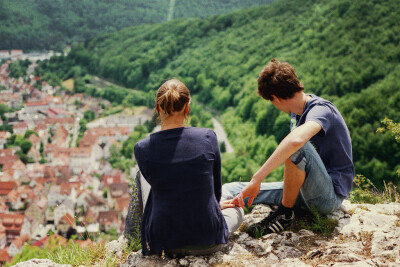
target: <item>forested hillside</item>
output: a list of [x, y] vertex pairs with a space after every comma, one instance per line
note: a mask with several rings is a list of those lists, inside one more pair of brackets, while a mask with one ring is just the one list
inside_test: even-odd
[[[237, 9], [268, 4], [272, 0], [236, 0], [232, 1], [218, 0], [208, 1], [200, 0], [182, 1], [160, 0], [84, 0], [0, 0], [0, 49], [18, 49], [31, 50], [52, 49], [61, 50], [68, 44], [87, 39], [103, 33], [115, 31], [125, 27], [148, 23], [157, 23], [166, 21], [171, 11], [171, 18], [190, 17], [203, 17], [230, 12]], [[170, 1], [175, 3], [170, 10]]]
[[[136, 26], [100, 36], [73, 48], [68, 57], [55, 59], [41, 65], [43, 71], [53, 69], [65, 62], [72, 66], [78, 64], [80, 73], [90, 72], [113, 80], [128, 87], [138, 89], [143, 92], [140, 99], [133, 97], [138, 103], [152, 104], [155, 90], [166, 78], [177, 77], [183, 80], [198, 100], [219, 111], [222, 115], [223, 123], [235, 148], [235, 155], [224, 155], [223, 170], [224, 180], [249, 180], [251, 176], [272, 152], [277, 144], [288, 131], [289, 118], [256, 94], [258, 72], [272, 58], [290, 62], [295, 68], [306, 88], [306, 92], [318, 94], [333, 101], [342, 113], [349, 126], [352, 138], [356, 172], [365, 175], [378, 184], [385, 180], [399, 181], [394, 170], [400, 167], [400, 147], [389, 133], [376, 133], [382, 119], [387, 116], [395, 121], [400, 121], [400, 51], [399, 47], [400, 33], [400, 2], [395, 0], [365, 1], [294, 0], [290, 1], [278, 1], [270, 5], [204, 19], [182, 19], [161, 24]], [[281, 178], [282, 170], [270, 175], [272, 180]], [[53, 74], [62, 75], [57, 71]]]

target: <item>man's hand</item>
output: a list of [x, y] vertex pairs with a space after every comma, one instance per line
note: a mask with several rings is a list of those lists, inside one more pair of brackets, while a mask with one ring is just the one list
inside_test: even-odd
[[222, 201], [221, 200], [220, 205], [221, 210], [228, 208], [234, 208], [235, 206], [236, 205], [232, 203], [232, 200], [224, 200], [226, 201]]
[[241, 192], [232, 200], [232, 203], [236, 206], [238, 206], [244, 209], [245, 204], [244, 199], [248, 198], [249, 197], [247, 204], [248, 207], [251, 206], [260, 189], [261, 184], [253, 181], [253, 179], [247, 186], [243, 188]]

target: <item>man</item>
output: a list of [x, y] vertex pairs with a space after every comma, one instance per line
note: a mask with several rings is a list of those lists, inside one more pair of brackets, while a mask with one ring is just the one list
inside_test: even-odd
[[[309, 208], [314, 206], [319, 213], [328, 214], [340, 207], [343, 199], [349, 195], [354, 177], [354, 169], [350, 136], [346, 125], [340, 113], [332, 103], [315, 95], [304, 93], [304, 87], [299, 80], [290, 64], [272, 59], [262, 70], [258, 79], [258, 89], [260, 96], [269, 101], [280, 110], [291, 114], [291, 131], [282, 141], [263, 165], [253, 176], [249, 183], [232, 183], [224, 185], [223, 190], [236, 197], [230, 202], [243, 208], [248, 197], [247, 205], [262, 203], [279, 205], [278, 209], [270, 214], [260, 222], [249, 227], [248, 232], [252, 237], [282, 231], [294, 221], [294, 208], [303, 205]], [[284, 181], [277, 183], [261, 183], [268, 174], [284, 162]]]

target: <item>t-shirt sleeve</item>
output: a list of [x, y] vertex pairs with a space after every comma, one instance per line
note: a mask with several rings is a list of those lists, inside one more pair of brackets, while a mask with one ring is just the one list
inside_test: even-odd
[[329, 129], [331, 125], [332, 113], [331, 109], [329, 106], [325, 105], [317, 105], [311, 109], [308, 113], [305, 121], [313, 121], [318, 123], [322, 128], [322, 130], [317, 134], [320, 135], [325, 135], [325, 134]]
[[219, 145], [215, 132], [210, 130], [210, 142], [213, 152], [215, 156], [213, 169], [214, 185], [214, 190], [217, 201], [219, 202], [221, 198], [222, 192], [222, 187], [221, 166], [221, 158]]

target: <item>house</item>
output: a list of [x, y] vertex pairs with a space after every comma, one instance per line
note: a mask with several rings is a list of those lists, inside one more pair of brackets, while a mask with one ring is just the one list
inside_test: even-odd
[[71, 117], [72, 114], [66, 110], [65, 109], [55, 108], [49, 108], [45, 113], [48, 117], [53, 118], [64, 118]]
[[52, 86], [45, 81], [43, 81], [42, 84], [42, 91], [45, 92], [49, 93], [52, 92], [53, 88]]
[[12, 52], [10, 53], [12, 58], [22, 56], [23, 52], [23, 50], [17, 50], [15, 49], [10, 51]]
[[67, 118], [46, 118], [45, 120], [45, 124], [52, 126], [59, 124], [66, 128], [69, 131], [71, 131], [73, 127], [75, 122], [75, 118], [71, 117]]
[[98, 135], [101, 143], [106, 143], [111, 137], [118, 141], [123, 141], [127, 140], [131, 131], [129, 127], [126, 127], [116, 126], [114, 127], [96, 127], [88, 129], [88, 131], [93, 135]]
[[30, 236], [27, 234], [25, 234], [12, 241], [11, 245], [8, 247], [7, 251], [9, 255], [13, 257], [17, 254], [21, 252], [25, 243], [29, 241], [30, 240]]
[[4, 231], [3, 233], [0, 228], [0, 249], [1, 251], [5, 246], [6, 248], [7, 243], [7, 240], [5, 230], [3, 226], [0, 226], [0, 227], [4, 229]]
[[55, 131], [55, 133], [53, 128], [54, 135], [52, 139], [52, 143], [56, 145], [58, 147], [62, 147], [67, 148], [69, 145], [69, 139], [70, 141], [68, 130], [66, 130], [64, 126], [60, 125], [57, 125]]
[[37, 227], [38, 224], [36, 220], [34, 219], [29, 219], [25, 216], [23, 225], [21, 229], [20, 236], [22, 236], [26, 234], [31, 235], [32, 229], [33, 228]]
[[12, 259], [11, 255], [10, 257], [7, 251], [7, 248], [2, 248], [4, 249], [0, 250], [0, 266], [2, 266], [6, 263], [11, 263]]
[[48, 195], [48, 206], [55, 206], [62, 202], [68, 198], [68, 195], [66, 194], [61, 194], [60, 191], [60, 185], [53, 185], [50, 187], [47, 197]]
[[10, 107], [15, 109], [19, 109], [21, 106], [23, 102], [23, 98], [22, 95], [18, 94], [13, 94], [10, 96], [9, 105]]
[[17, 185], [15, 181], [3, 182], [0, 181], [0, 199], [6, 197], [12, 190], [16, 190], [17, 189]]
[[4, 145], [7, 143], [7, 138], [8, 138], [12, 135], [8, 132], [4, 131], [0, 131], [0, 149], [4, 149]]
[[41, 139], [36, 134], [32, 133], [29, 137], [28, 139], [33, 145], [38, 152], [40, 148]]
[[84, 225], [88, 225], [92, 224], [97, 223], [97, 221], [99, 213], [96, 213], [90, 206], [89, 208], [86, 212], [83, 217], [83, 221], [82, 221]]
[[50, 108], [54, 108], [63, 109], [65, 108], [65, 105], [64, 105], [61, 97], [59, 96], [47, 96], [46, 95], [45, 100], [48, 104]]
[[120, 197], [115, 199], [115, 209], [119, 212], [123, 218], [125, 218], [128, 212], [129, 205], [130, 201], [130, 196], [123, 196], [125, 197]]
[[116, 199], [118, 198], [125, 197], [129, 197], [129, 184], [127, 183], [115, 183], [109, 185], [109, 191], [107, 197], [109, 206], [115, 208], [116, 204]]
[[70, 167], [76, 175], [84, 171], [90, 172], [98, 168], [99, 162], [96, 161], [96, 158], [101, 151], [93, 150], [92, 148], [88, 147], [72, 147], [74, 148], [70, 148], [71, 152], [70, 156], [71, 160], [70, 163]]
[[100, 225], [100, 230], [104, 232], [108, 232], [113, 228], [117, 230], [117, 232], [120, 232], [120, 227], [121, 221], [120, 223], [119, 215], [118, 211], [112, 210], [108, 211], [106, 211], [100, 212], [98, 217], [97, 221]]
[[40, 139], [44, 141], [43, 142], [45, 145], [49, 136], [49, 132], [46, 124], [41, 122], [42, 123], [36, 123], [35, 128], [34, 126], [34, 131], [38, 133]]
[[29, 101], [25, 102], [25, 112], [28, 114], [34, 114], [40, 111], [42, 112], [46, 111], [49, 107], [48, 102], [44, 100], [41, 100], [37, 101]]
[[25, 215], [13, 213], [0, 213], [0, 222], [5, 229], [5, 231], [7, 238], [7, 244], [11, 244], [12, 240], [13, 240], [19, 237], [22, 229], [23, 227]]
[[8, 211], [8, 207], [5, 202], [6, 201], [2, 201], [0, 197], [0, 213], [6, 212]]
[[0, 59], [2, 59], [9, 58], [10, 56], [9, 51], [7, 50], [0, 50]]
[[74, 207], [74, 203], [72, 203], [72, 201], [68, 199], [66, 199], [59, 205], [54, 208], [54, 225], [57, 225], [62, 217], [67, 213], [68, 213], [73, 216], [75, 216]]
[[89, 207], [95, 214], [99, 214], [99, 212], [103, 211], [107, 211], [109, 210], [109, 206], [107, 204], [106, 200], [92, 192], [88, 190], [86, 190], [79, 195], [76, 201], [76, 206], [78, 207], [82, 207], [84, 212], [89, 210]]
[[111, 157], [111, 153], [112, 149], [113, 146], [119, 150], [121, 147], [120, 143], [117, 142], [114, 138], [110, 138], [106, 143], [103, 148], [103, 156], [106, 160], [107, 159]]
[[109, 187], [110, 184], [121, 183], [126, 182], [126, 180], [123, 175], [124, 175], [120, 170], [112, 169], [112, 170], [108, 172], [103, 174], [101, 180], [103, 188], [105, 188]]
[[[11, 149], [0, 149], [0, 158], [5, 157], [10, 157], [14, 155], [14, 151]], [[15, 156], [16, 158], [14, 159], [19, 159], [17, 158], [19, 157]]]
[[63, 233], [67, 233], [67, 231], [71, 228], [76, 228], [75, 219], [73, 216], [71, 216], [68, 212], [62, 217], [61, 218], [56, 226], [57, 231], [59, 231]]
[[33, 218], [38, 221], [39, 224], [45, 224], [45, 213], [48, 205], [48, 201], [46, 197], [44, 196], [42, 196], [39, 201], [32, 201], [28, 207], [25, 212], [25, 215], [28, 217]]
[[13, 125], [13, 130], [14, 134], [19, 135], [24, 135], [26, 131], [27, 129], [28, 131], [28, 124], [25, 122], [21, 121], [16, 123]]
[[93, 150], [91, 151], [94, 151], [94, 159], [95, 161], [99, 161], [103, 156], [103, 151], [99, 138], [99, 136], [91, 134], [90, 132], [86, 132], [86, 133], [79, 143], [79, 147], [89, 148]]
[[32, 146], [30, 150], [28, 151], [27, 156], [31, 158], [35, 162], [39, 162], [39, 161], [41, 158], [41, 156], [39, 152], [36, 148], [35, 146]]
[[37, 241], [32, 243], [31, 245], [36, 247], [43, 248], [49, 244], [49, 243], [54, 244], [54, 246], [58, 247], [67, 245], [68, 241], [67, 239], [60, 235], [56, 234], [51, 234], [53, 235], [49, 236], [48, 235]]
[[13, 175], [14, 179], [18, 180], [21, 182], [29, 182], [29, 180], [24, 179], [27, 178], [26, 174], [27, 170], [26, 165], [19, 159], [14, 162], [13, 162], [11, 166], [11, 170], [13, 171]]

